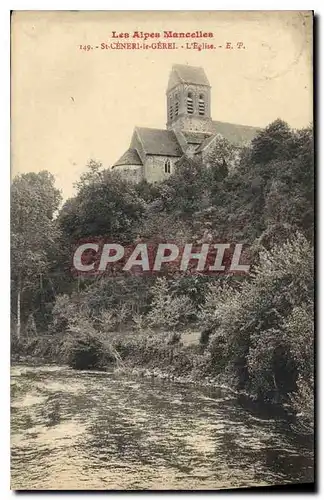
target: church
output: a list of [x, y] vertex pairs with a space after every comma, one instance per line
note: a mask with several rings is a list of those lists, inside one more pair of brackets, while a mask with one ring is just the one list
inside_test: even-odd
[[166, 129], [135, 127], [131, 140], [129, 148], [112, 167], [120, 172], [129, 180], [137, 183], [144, 179], [151, 183], [159, 182], [170, 176], [174, 170], [176, 163], [184, 156], [193, 158], [198, 154], [204, 162], [204, 156], [215, 140], [221, 135], [231, 143], [238, 147], [249, 143], [258, 132], [258, 128], [213, 120], [211, 116], [211, 87], [205, 72], [203, 68], [178, 64], [173, 66], [170, 74], [166, 93], [167, 115]]

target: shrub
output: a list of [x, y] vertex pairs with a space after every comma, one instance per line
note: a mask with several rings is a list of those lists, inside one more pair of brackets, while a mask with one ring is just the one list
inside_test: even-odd
[[103, 342], [93, 336], [86, 336], [82, 338], [76, 338], [70, 339], [69, 345], [66, 354], [67, 354], [66, 359], [69, 366], [75, 369], [81, 370], [104, 369], [110, 364], [116, 362], [115, 357], [107, 349]]
[[[260, 264], [255, 268], [250, 280], [246, 280], [239, 290], [227, 285], [223, 287], [211, 287], [205, 304], [202, 308], [200, 316], [204, 325], [213, 331], [208, 348], [213, 366], [217, 369], [221, 358], [227, 367], [231, 368], [238, 382], [238, 386], [261, 398], [277, 401], [290, 399], [290, 394], [295, 394], [300, 404], [305, 395], [305, 406], [310, 406], [306, 400], [311, 391], [305, 388], [305, 380], [311, 380], [313, 369], [313, 326], [312, 307], [314, 290], [312, 249], [309, 242], [298, 232], [293, 238], [281, 246], [276, 246], [270, 251], [263, 251], [260, 255]], [[298, 390], [299, 380], [303, 381], [303, 391]]]
[[291, 354], [296, 366], [298, 366], [298, 376], [295, 389], [290, 396], [291, 403], [298, 417], [299, 425], [304, 429], [310, 432], [313, 430], [314, 412], [314, 314], [312, 304], [304, 305], [294, 308], [284, 323], [284, 335], [287, 343], [290, 347]]
[[118, 353], [113, 347], [111, 342], [108, 341], [104, 334], [96, 330], [91, 319], [87, 318], [74, 319], [71, 322], [64, 338], [62, 346], [62, 355], [65, 362], [74, 369], [106, 369], [108, 364], [115, 363], [120, 360]]
[[175, 296], [171, 290], [165, 277], [161, 278], [158, 278], [152, 289], [152, 293], [153, 297], [150, 311], [147, 316], [147, 322], [149, 326], [156, 327], [162, 327], [170, 329], [173, 329], [186, 324], [195, 317], [195, 309], [191, 300], [186, 296]]

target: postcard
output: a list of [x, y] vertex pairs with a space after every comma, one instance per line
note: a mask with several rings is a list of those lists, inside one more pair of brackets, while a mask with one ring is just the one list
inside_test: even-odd
[[273, 487], [314, 488], [314, 148], [313, 117], [313, 12], [305, 11], [13, 11], [11, 21], [11, 486], [12, 490], [194, 491], [251, 489], [262, 492]]

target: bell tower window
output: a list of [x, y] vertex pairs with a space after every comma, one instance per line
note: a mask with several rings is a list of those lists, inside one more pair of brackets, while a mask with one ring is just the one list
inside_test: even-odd
[[164, 166], [165, 173], [166, 173], [170, 174], [171, 172], [171, 163], [169, 159], [165, 161]]
[[173, 104], [172, 99], [173, 98], [169, 97], [169, 103], [168, 107], [169, 115], [169, 120], [172, 121], [173, 119]]
[[198, 107], [198, 111], [201, 116], [205, 115], [205, 104], [204, 95], [202, 94], [199, 95]]
[[188, 92], [187, 97], [187, 110], [188, 114], [193, 114], [194, 110], [193, 103], [193, 97], [192, 92]]
[[176, 93], [175, 98], [175, 107], [174, 112], [175, 116], [178, 116], [179, 112], [179, 97]]

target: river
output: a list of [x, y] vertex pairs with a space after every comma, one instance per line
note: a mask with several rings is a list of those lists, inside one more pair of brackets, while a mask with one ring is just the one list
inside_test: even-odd
[[132, 378], [111, 373], [87, 372], [75, 372], [66, 367], [49, 366], [35, 367], [17, 365], [12, 367], [11, 386], [11, 489], [121, 490], [183, 489], [187, 490], [232, 488], [313, 481], [313, 455], [311, 439], [293, 433], [285, 417], [270, 407], [261, 409], [253, 405], [243, 404], [240, 398], [226, 390], [204, 388], [154, 379]]

